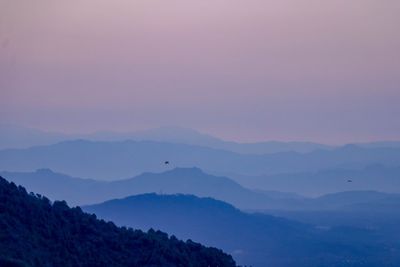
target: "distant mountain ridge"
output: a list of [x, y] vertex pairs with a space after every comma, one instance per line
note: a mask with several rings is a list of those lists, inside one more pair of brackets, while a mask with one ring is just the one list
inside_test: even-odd
[[400, 204], [400, 194], [391, 194], [373, 191], [349, 191], [326, 195], [316, 198], [307, 198], [296, 194], [273, 191], [255, 191], [243, 187], [227, 177], [210, 175], [197, 168], [178, 168], [162, 173], [147, 173], [128, 179], [111, 182], [107, 182], [76, 178], [53, 172], [46, 169], [38, 170], [32, 173], [0, 172], [1, 175], [18, 184], [24, 185], [28, 190], [40, 193], [48, 196], [52, 199], [66, 199], [71, 205], [93, 204], [112, 199], [147, 193], [170, 194], [188, 194], [203, 197], [209, 197], [227, 202], [243, 210], [342, 210], [363, 205], [394, 201], [394, 203]]
[[128, 179], [111, 182], [98, 181], [87, 179], [76, 178], [53, 172], [47, 169], [40, 169], [33, 173], [25, 172], [0, 172], [1, 175], [17, 183], [25, 186], [32, 191], [47, 195], [52, 199], [66, 199], [71, 205], [93, 204], [114, 198], [127, 197], [125, 196], [155, 192], [153, 193], [169, 194], [184, 193], [207, 197], [211, 197], [229, 202], [240, 208], [249, 208], [247, 209], [275, 207], [286, 204], [284, 200], [295, 195], [291, 194], [281, 194], [278, 192], [257, 192], [244, 188], [232, 180], [226, 177], [220, 177], [207, 174], [197, 168], [177, 168], [172, 170], [161, 173], [144, 173], [138, 176]]
[[[44, 131], [36, 129], [12, 125], [0, 124], [0, 149], [17, 148], [25, 148], [34, 146], [47, 145], [69, 140], [84, 139], [92, 141], [124, 141], [128, 140], [139, 141], [154, 141], [172, 143], [178, 143], [190, 145], [203, 146], [211, 148], [225, 150], [237, 153], [252, 154], [262, 154], [294, 151], [292, 152], [306, 153], [321, 149], [325, 150], [329, 150], [340, 147], [313, 142], [301, 141], [280, 141], [238, 142], [228, 141], [188, 128], [173, 126], [167, 126], [132, 132], [122, 132], [102, 131], [89, 134], [68, 134]], [[378, 141], [374, 142], [354, 143], [358, 146], [367, 148], [380, 147], [400, 147], [400, 141]]]
[[[74, 176], [98, 179], [112, 179], [130, 177], [148, 171], [162, 172], [172, 167], [191, 167], [196, 166], [213, 173], [232, 173], [251, 176], [301, 172], [314, 172], [319, 170], [336, 168], [361, 169], [372, 164], [381, 164], [391, 167], [400, 166], [400, 148], [363, 148], [351, 145], [332, 150], [319, 150], [307, 153], [285, 152], [259, 155], [241, 154], [228, 151], [190, 145], [149, 141], [99, 142], [77, 140], [58, 143], [47, 146], [39, 146], [26, 149], [12, 149], [0, 150], [0, 169], [12, 171], [30, 171], [41, 168], [47, 168]], [[170, 166], [164, 165], [164, 161], [170, 161]]]
[[296, 192], [303, 195], [310, 196], [317, 196], [344, 191], [378, 191], [392, 193], [400, 193], [400, 166], [386, 166], [382, 164], [372, 164], [360, 169], [340, 168], [334, 168], [315, 171], [276, 174], [272, 175], [252, 176], [230, 174], [226, 174], [239, 183], [248, 188], [259, 188], [280, 191]]
[[295, 142], [273, 141], [246, 143], [242, 143], [230, 141], [226, 141], [207, 134], [204, 134], [192, 129], [180, 127], [176, 127], [168, 126], [133, 132], [128, 132], [122, 133], [118, 132], [106, 131], [97, 132], [90, 134], [67, 134], [52, 132], [47, 132], [35, 129], [15, 126], [11, 125], [0, 125], [0, 149], [17, 148], [26, 148], [34, 146], [47, 145], [69, 140], [84, 139], [92, 141], [124, 141], [128, 140], [137, 141], [152, 141], [202, 146], [218, 149], [226, 150], [238, 153], [255, 154], [273, 153], [285, 151], [308, 152], [318, 149], [327, 149], [332, 147], [326, 145], [309, 142]]

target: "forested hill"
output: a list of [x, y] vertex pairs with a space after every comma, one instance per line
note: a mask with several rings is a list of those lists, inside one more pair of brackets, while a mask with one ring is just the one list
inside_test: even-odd
[[11, 183], [0, 177], [0, 266], [47, 266], [51, 267], [56, 266], [94, 266], [122, 266], [126, 267], [135, 266], [187, 266], [191, 267], [202, 266], [236, 266], [232, 257], [215, 248], [208, 248], [192, 241], [183, 242], [162, 232], [150, 230], [147, 234], [141, 231], [117, 227], [113, 223], [99, 220], [93, 215], [86, 214], [79, 208], [69, 208], [64, 201], [57, 201], [52, 204], [47, 198], [39, 195], [28, 194], [24, 188]]

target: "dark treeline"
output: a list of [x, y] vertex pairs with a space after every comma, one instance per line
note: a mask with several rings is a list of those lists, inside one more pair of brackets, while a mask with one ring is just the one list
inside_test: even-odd
[[35, 266], [46, 267], [61, 266], [65, 267], [72, 266], [174, 266], [194, 267], [199, 266], [236, 266], [232, 257], [215, 248], [209, 248], [189, 240], [185, 242], [179, 240], [173, 236], [169, 237], [166, 233], [151, 230], [146, 233], [139, 230], [117, 227], [112, 223], [97, 219], [95, 215], [86, 214], [79, 207], [70, 209], [64, 201], [56, 201], [52, 203], [44, 196], [28, 194], [24, 188], [11, 183], [0, 177], [0, 266]]

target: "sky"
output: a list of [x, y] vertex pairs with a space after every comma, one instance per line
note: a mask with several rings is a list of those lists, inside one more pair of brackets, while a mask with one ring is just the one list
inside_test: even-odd
[[382, 140], [400, 140], [400, 0], [337, 0], [331, 1], [309, 0], [91, 0], [0, 0], [0, 123], [11, 124], [67, 133], [84, 133], [107, 130], [124, 132], [171, 125], [192, 128], [230, 140], [243, 141], [279, 140], [288, 141], [313, 141], [333, 144]]

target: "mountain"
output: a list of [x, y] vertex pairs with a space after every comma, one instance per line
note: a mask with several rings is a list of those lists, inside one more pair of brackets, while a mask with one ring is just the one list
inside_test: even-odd
[[395, 252], [400, 250], [400, 245], [395, 242], [386, 240], [371, 230], [349, 227], [333, 227], [329, 229], [322, 229], [269, 215], [245, 213], [226, 203], [209, 198], [202, 198], [186, 195], [167, 195], [145, 194], [109, 201], [95, 205], [82, 207], [85, 211], [93, 213], [102, 218], [114, 221], [119, 225], [130, 226], [141, 229], [157, 228], [174, 234], [181, 238], [192, 238], [208, 245], [220, 247], [232, 254], [237, 262], [254, 266], [299, 267], [312, 266], [395, 266], [400, 263], [400, 254]]
[[[223, 140], [207, 134], [201, 133], [192, 129], [180, 127], [162, 127], [158, 128], [140, 131], [126, 135], [126, 139], [137, 140], [147, 140], [163, 142], [187, 144], [188, 145], [203, 146], [211, 148], [225, 150], [237, 153], [248, 154], [263, 154], [283, 152], [290, 152], [288, 151], [303, 153], [321, 149], [332, 149], [332, 146], [310, 142], [295, 142], [271, 141], [247, 143], [243, 143]], [[96, 140], [107, 140], [103, 138], [99, 138]], [[116, 137], [114, 140], [118, 140]]]
[[316, 196], [344, 191], [380, 191], [385, 192], [400, 193], [400, 166], [389, 167], [382, 164], [372, 164], [360, 169], [335, 168], [309, 172], [286, 173], [270, 175], [254, 176], [239, 175], [231, 174], [230, 177], [244, 186], [250, 188], [255, 188], [269, 190], [295, 192], [302, 195], [311, 196]]
[[68, 135], [59, 133], [42, 131], [37, 129], [30, 128], [13, 125], [7, 124], [0, 124], [0, 149], [21, 148], [26, 148], [32, 146], [44, 145], [48, 145], [66, 140], [73, 138], [73, 137]]
[[[27, 149], [12, 149], [0, 150], [0, 169], [12, 171], [30, 171], [42, 168], [49, 168], [56, 171], [79, 177], [87, 177], [97, 179], [119, 179], [125, 177], [130, 177], [148, 171], [160, 172], [175, 167], [191, 167], [196, 166], [213, 173], [237, 174], [251, 176], [279, 174], [283, 173], [314, 172], [325, 169], [345, 168], [350, 169], [361, 169], [372, 164], [380, 164], [391, 167], [400, 166], [400, 148], [363, 148], [351, 145], [332, 150], [320, 150], [308, 153], [287, 152], [259, 155], [250, 155], [198, 146], [170, 143], [148, 141], [96, 142], [80, 140], [57, 143], [53, 145], [32, 147]], [[164, 161], [169, 161], [171, 165], [165, 165]]]
[[162, 232], [151, 230], [147, 233], [137, 230], [116, 227], [113, 223], [96, 219], [96, 216], [83, 213], [80, 208], [71, 209], [62, 201], [50, 202], [46, 197], [27, 193], [24, 188], [8, 182], [0, 176], [0, 266], [117, 266], [236, 266], [232, 257], [215, 248], [207, 248], [191, 241], [183, 242]]
[[396, 201], [400, 206], [400, 194], [391, 194], [373, 191], [345, 191], [347, 192], [342, 192], [330, 194], [325, 195], [314, 199], [314, 201], [318, 203], [318, 206], [323, 207], [327, 209], [349, 209], [355, 206], [368, 203], [374, 203], [391, 200]]
[[265, 214], [271, 214], [305, 223], [313, 224], [323, 228], [340, 227], [355, 227], [374, 230], [376, 236], [382, 238], [391, 242], [400, 240], [400, 233], [399, 229], [400, 221], [400, 194], [392, 194], [370, 191], [349, 191], [326, 195], [312, 200], [306, 208], [293, 210], [285, 209], [287, 210], [265, 210]]
[[131, 188], [125, 191], [125, 196], [136, 194], [150, 193], [151, 192], [165, 194], [178, 194], [176, 193], [190, 194], [202, 197], [210, 197], [230, 203], [241, 209], [261, 209], [267, 207], [272, 208], [283, 207], [289, 205], [285, 202], [294, 203], [291, 200], [292, 196], [284, 193], [274, 192], [257, 192], [243, 187], [229, 178], [221, 176], [216, 176], [205, 173], [200, 168], [177, 168], [170, 171], [159, 173], [145, 173], [131, 179], [113, 182], [111, 187], [120, 189]]
[[[84, 139], [92, 141], [124, 141], [128, 140], [141, 141], [151, 141], [186, 144], [188, 145], [201, 146], [244, 154], [264, 154], [284, 152], [291, 152], [306, 153], [318, 150], [331, 150], [339, 147], [337, 146], [329, 145], [312, 142], [288, 141], [237, 142], [228, 141], [188, 128], [173, 126], [167, 126], [132, 132], [124, 132], [102, 131], [87, 134], [69, 134], [53, 132], [7, 124], [0, 124], [0, 149], [19, 148], [27, 148], [33, 146], [49, 145], [60, 142], [69, 140]], [[400, 141], [378, 141], [374, 142], [354, 143], [356, 146], [367, 148], [400, 148]]]
[[301, 205], [294, 206], [293, 208], [286, 208], [286, 210], [305, 210], [328, 211], [342, 211], [363, 212], [368, 211], [372, 213], [383, 213], [381, 212], [395, 213], [400, 207], [400, 194], [395, 194], [372, 191], [345, 191], [336, 193], [328, 194], [315, 198], [305, 198], [301, 199]]
[[382, 147], [391, 148], [389, 147], [395, 148], [399, 148], [400, 146], [400, 141], [377, 141], [375, 142], [371, 142], [357, 143], [353, 143], [356, 145], [361, 147], [370, 148], [375, 148], [379, 147], [384, 148]]
[[247, 189], [241, 186], [229, 178], [210, 175], [205, 173], [197, 168], [177, 168], [161, 173], [145, 173], [132, 178], [111, 182], [96, 181], [94, 180], [77, 178], [53, 172], [48, 169], [41, 169], [34, 172], [1, 172], [0, 174], [15, 183], [24, 185], [28, 190], [40, 193], [50, 197], [50, 199], [63, 199], [67, 200], [69, 204], [74, 205], [91, 204], [101, 202], [109, 199], [125, 197], [131, 195], [155, 192], [156, 193], [171, 194], [182, 193], [213, 198], [223, 200], [243, 209], [254, 209], [283, 208], [289, 206], [294, 208], [297, 204], [290, 200], [302, 198], [294, 194], [276, 192], [274, 191], [258, 192]]
[[[319, 197], [309, 198], [291, 193], [272, 191], [251, 190], [243, 187], [234, 181], [226, 177], [210, 175], [197, 168], [176, 168], [162, 173], [144, 173], [133, 178], [110, 182], [92, 180], [73, 177], [53, 172], [47, 169], [41, 169], [34, 172], [0, 172], [2, 176], [16, 183], [25, 186], [28, 190], [48, 196], [51, 200], [63, 199], [72, 205], [94, 204], [111, 199], [147, 193], [172, 194], [182, 193], [205, 197], [210, 197], [227, 202], [243, 210], [345, 210], [351, 207], [361, 209], [366, 205], [377, 205], [383, 201], [396, 203], [400, 203], [400, 195], [384, 193], [375, 191], [347, 191], [324, 195]], [[395, 212], [395, 206], [390, 210]], [[385, 208], [390, 209], [390, 205]]]
[[30, 192], [35, 192], [46, 196], [52, 200], [62, 199], [67, 201], [69, 204], [74, 206], [84, 204], [93, 203], [106, 200], [108, 198], [103, 198], [99, 195], [106, 190], [108, 183], [89, 179], [84, 179], [53, 172], [49, 169], [39, 169], [34, 172], [0, 172], [0, 175], [10, 181], [23, 186]]
[[36, 129], [12, 125], [0, 124], [0, 149], [17, 148], [25, 148], [35, 146], [48, 145], [63, 141], [78, 139], [84, 139], [92, 141], [123, 141], [127, 140], [144, 141], [151, 141], [186, 144], [188, 145], [203, 146], [216, 149], [226, 150], [238, 153], [255, 154], [275, 153], [277, 152], [292, 151], [304, 153], [319, 149], [330, 149], [334, 147], [326, 145], [309, 142], [286, 142], [274, 141], [247, 143], [241, 143], [223, 140], [188, 128], [168, 126], [133, 132], [121, 132], [103, 131], [90, 134], [66, 134], [54, 132], [49, 132]]

